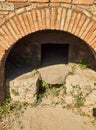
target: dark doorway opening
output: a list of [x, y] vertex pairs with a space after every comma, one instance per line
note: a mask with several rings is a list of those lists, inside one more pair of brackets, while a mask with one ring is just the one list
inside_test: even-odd
[[68, 56], [69, 48], [69, 44], [53, 44], [49, 43], [51, 44], [42, 44], [41, 47], [41, 66], [55, 65], [58, 64], [67, 64], [68, 62]]

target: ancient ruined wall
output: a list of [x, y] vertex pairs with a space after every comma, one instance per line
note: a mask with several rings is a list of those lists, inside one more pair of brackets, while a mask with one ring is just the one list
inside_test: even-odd
[[0, 0], [0, 102], [2, 102], [4, 98], [4, 74], [5, 62], [8, 55], [8, 54], [13, 46], [18, 40], [27, 35], [35, 32], [41, 30], [59, 30], [71, 33], [73, 35], [78, 37], [83, 40], [96, 52], [96, 0]]
[[46, 6], [52, 5], [55, 6], [61, 6], [71, 8], [78, 10], [84, 10], [82, 9], [87, 10], [88, 10], [91, 14], [96, 16], [96, 0], [0, 0], [0, 19], [1, 19], [10, 13], [13, 12], [19, 8], [26, 7], [24, 6], [32, 5], [34, 7], [43, 6], [41, 7]]

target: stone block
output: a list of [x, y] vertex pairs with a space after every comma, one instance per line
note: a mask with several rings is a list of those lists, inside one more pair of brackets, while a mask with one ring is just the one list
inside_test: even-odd
[[0, 10], [13, 11], [14, 9], [14, 4], [12, 3], [0, 3]]
[[37, 100], [37, 97], [39, 89], [39, 74], [35, 74], [37, 73], [34, 71], [32, 72], [30, 72], [26, 74], [24, 74], [12, 80], [8, 80], [6, 81], [6, 85], [7, 91], [6, 92], [7, 98], [9, 94], [10, 96], [12, 100], [12, 101], [16, 101], [23, 102], [32, 103]]

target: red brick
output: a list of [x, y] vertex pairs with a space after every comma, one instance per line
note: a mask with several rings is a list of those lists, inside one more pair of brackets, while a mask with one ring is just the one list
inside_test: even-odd
[[87, 40], [89, 44], [90, 43], [92, 42], [95, 37], [96, 39], [96, 29], [91, 35], [91, 37]]
[[86, 16], [91, 17], [92, 17], [92, 13], [88, 12], [90, 11], [84, 10], [82, 11]]
[[69, 4], [65, 3], [61, 3], [61, 5], [59, 6], [67, 8], [71, 8], [71, 4], [67, 3]]
[[56, 29], [59, 30], [60, 30], [61, 20], [62, 12], [62, 8], [58, 8], [57, 13], [56, 25]]
[[62, 12], [61, 20], [61, 24], [60, 27], [62, 31], [64, 28], [65, 21], [66, 17], [67, 10], [64, 8]]
[[3, 23], [4, 25], [5, 20], [6, 22], [5, 18], [1, 19], [0, 20], [0, 27]]
[[27, 12], [28, 11], [32, 11], [31, 10], [37, 7], [37, 3], [35, 3], [31, 5], [26, 7]]
[[55, 29], [56, 16], [56, 11], [57, 9], [56, 8], [52, 8], [51, 11], [51, 29]]
[[94, 45], [92, 44], [96, 43], [96, 38], [95, 38], [91, 41], [90, 45]]
[[72, 5], [72, 9], [75, 11], [83, 12], [82, 11], [84, 10], [82, 8], [75, 6], [77, 5]]
[[93, 4], [94, 0], [73, 0], [73, 3], [76, 4], [83, 4], [88, 5], [89, 4]]
[[82, 39], [84, 39], [87, 34], [92, 27], [94, 23], [94, 21], [90, 21], [90, 22], [81, 36]]
[[37, 19], [36, 10], [32, 10], [32, 16], [34, 25], [35, 31], [38, 31], [39, 29]]
[[6, 0], [9, 2], [27, 2], [27, 0]]
[[87, 40], [91, 37], [92, 33], [96, 30], [96, 23], [95, 23], [88, 32], [85, 38], [84, 39], [85, 41], [89, 41]]
[[60, 6], [60, 3], [49, 3], [49, 6], [52, 7], [56, 7]]
[[26, 28], [26, 29], [29, 35], [30, 32], [31, 34], [31, 29], [29, 23], [28, 18], [26, 14], [27, 13], [23, 13], [22, 15], [23, 17]]
[[4, 37], [0, 36], [0, 42], [2, 46], [5, 50], [9, 50], [7, 49], [11, 46], [7, 44], [8, 40], [7, 42]]
[[25, 8], [21, 8], [17, 10], [16, 9], [16, 14], [20, 14], [24, 12], [25, 12]]
[[70, 21], [71, 21], [68, 28], [68, 32], [71, 32], [75, 22], [76, 16], [77, 15], [75, 11], [74, 13], [73, 11], [71, 19]]
[[13, 28], [10, 23], [7, 23], [6, 26], [8, 29], [8, 31], [9, 29], [12, 36], [13, 36], [15, 40], [18, 40], [19, 39], [17, 35], [13, 29]]
[[[4, 49], [5, 47], [6, 49], [10, 47], [10, 45], [6, 43], [10, 43], [10, 41], [7, 34], [0, 28], [0, 39], [2, 42], [1, 43], [3, 47], [4, 45]], [[3, 44], [3, 43], [4, 43], [5, 44]]]
[[70, 0], [49, 0], [52, 2], [66, 2], [70, 3], [72, 1]]
[[51, 21], [50, 16], [50, 9], [48, 8], [47, 7], [45, 11], [46, 13], [46, 29], [50, 29], [51, 28], [50, 25]]
[[1, 58], [4, 53], [5, 55], [5, 49], [1, 44], [0, 47], [0, 56]]
[[0, 15], [4, 15], [8, 14], [8, 11], [0, 11]]
[[43, 7], [48, 7], [49, 5], [49, 3], [38, 3], [37, 6], [40, 7], [45, 8]]
[[15, 10], [21, 8], [22, 8], [30, 5], [28, 4], [30, 3], [26, 2], [21, 3], [23, 2], [18, 3], [20, 2], [15, 2], [14, 4]]
[[76, 29], [81, 17], [81, 13], [78, 13], [76, 16], [76, 17], [73, 28], [72, 29], [71, 33], [74, 34], [76, 30]]
[[14, 17], [13, 18], [13, 19], [18, 29], [18, 30], [23, 38], [24, 34], [25, 35], [23, 30], [21, 26], [17, 16], [16, 16]]
[[18, 19], [20, 23], [24, 33], [24, 36], [28, 34], [27, 28], [26, 28], [24, 19], [22, 14], [20, 15], [18, 15]]
[[15, 39], [6, 26], [7, 25], [3, 25], [2, 28], [7, 35], [10, 42], [7, 44], [10, 44], [11, 46], [11, 44], [16, 42], [16, 40]]
[[38, 21], [39, 29], [42, 30], [42, 22], [41, 11], [37, 9], [36, 11], [38, 19]]
[[35, 31], [33, 29], [34, 24], [33, 26], [33, 21], [32, 17], [31, 12], [27, 12], [27, 13], [29, 24], [31, 31], [31, 32]]
[[68, 31], [68, 27], [71, 21], [70, 21], [72, 13], [72, 10], [70, 8], [67, 12], [65, 23], [64, 27], [64, 31]]
[[46, 24], [45, 15], [45, 9], [42, 9], [41, 11], [42, 23], [42, 29], [45, 29], [46, 28]]
[[17, 27], [17, 26], [13, 20], [14, 19], [10, 19], [9, 23], [10, 23], [16, 33], [19, 39], [20, 38], [23, 36], [20, 34], [20, 32]]
[[9, 13], [5, 18], [6, 22], [8, 20], [16, 14], [13, 12], [11, 13]]
[[[8, 50], [10, 46], [10, 44], [8, 44], [10, 42], [9, 39], [8, 40], [6, 40], [8, 37], [6, 38], [6, 35], [5, 35], [5, 38], [1, 36], [0, 36], [0, 41], [2, 44], [1, 45], [5, 48], [5, 50]], [[6, 39], [5, 39], [6, 38]]]
[[96, 52], [96, 41], [92, 46], [92, 47]]
[[96, 16], [92, 16], [92, 19], [96, 21]]
[[49, 0], [29, 0], [29, 2], [49, 2]]
[[90, 20], [88, 17], [82, 26], [78, 35], [80, 38], [81, 36], [86, 30], [88, 26], [88, 24]]
[[86, 16], [85, 15], [81, 15], [83, 16], [81, 17], [78, 25], [77, 26], [75, 34], [78, 35], [82, 27], [82, 26], [84, 23], [86, 19]]

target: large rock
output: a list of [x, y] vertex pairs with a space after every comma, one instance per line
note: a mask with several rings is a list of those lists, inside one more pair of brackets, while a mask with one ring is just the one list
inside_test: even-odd
[[18, 101], [22, 102], [33, 103], [37, 98], [39, 87], [39, 77], [38, 73], [37, 75], [34, 71], [26, 74], [24, 74], [12, 80], [7, 80], [7, 86], [9, 90], [10, 96], [13, 101]]
[[70, 66], [64, 65], [65, 64], [62, 64], [58, 65], [52, 65], [42, 68], [41, 68], [38, 70], [42, 78], [42, 80], [49, 84], [62, 84], [64, 81], [66, 77], [66, 76], [70, 70]]

